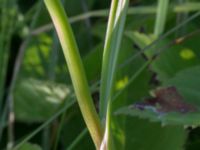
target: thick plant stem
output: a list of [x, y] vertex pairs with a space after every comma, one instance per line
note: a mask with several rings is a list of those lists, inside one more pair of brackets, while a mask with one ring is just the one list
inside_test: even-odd
[[101, 148], [100, 147], [103, 135], [103, 131], [101, 125], [99, 117], [96, 111], [89, 91], [89, 87], [87, 81], [83, 66], [76, 42], [67, 16], [61, 3], [59, 0], [44, 0], [51, 17], [55, 26], [64, 54], [68, 66], [72, 81], [75, 91], [78, 102], [79, 105], [84, 119], [92, 138], [97, 149]]

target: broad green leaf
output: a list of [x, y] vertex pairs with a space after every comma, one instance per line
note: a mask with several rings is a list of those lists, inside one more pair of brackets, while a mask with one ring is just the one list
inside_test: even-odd
[[200, 125], [200, 119], [199, 121], [200, 113], [200, 93], [199, 95], [200, 87], [200, 79], [196, 77], [200, 76], [200, 66], [196, 66], [198, 67], [193, 67], [182, 71], [178, 73], [177, 73], [175, 77], [165, 82], [164, 82], [163, 86], [167, 87], [171, 86], [175, 86], [177, 88], [181, 95], [188, 104], [192, 104], [196, 107], [196, 111], [182, 113], [173, 111], [161, 113], [157, 111], [155, 107], [151, 107], [151, 106], [147, 107], [143, 110], [136, 108], [131, 106], [122, 108], [117, 111], [117, 114], [124, 114], [133, 116], [137, 116], [141, 118], [144, 118], [149, 119], [152, 121], [160, 122], [164, 125], [169, 124], [173, 124], [185, 126], [196, 126]]
[[164, 125], [174, 125], [191, 126], [196, 126], [200, 125], [199, 116], [200, 118], [200, 112], [195, 112], [183, 114], [178, 112], [170, 112], [162, 114], [159, 113], [154, 111], [155, 108], [147, 108], [143, 110], [137, 109], [138, 108], [128, 107], [124, 107], [120, 109], [116, 112], [117, 115], [122, 114], [137, 117], [144, 119], [148, 119], [153, 122], [161, 122], [163, 126]]
[[[121, 50], [119, 54], [117, 71], [116, 76], [117, 76], [115, 82], [115, 88], [114, 90], [115, 94], [124, 89], [127, 84], [129, 84], [128, 88], [125, 89], [112, 103], [113, 107], [113, 111], [117, 110], [119, 108], [124, 105], [131, 103], [134, 100], [130, 99], [134, 97], [136, 99], [139, 97], [144, 95], [144, 93], [147, 93], [149, 85], [148, 86], [149, 78], [149, 73], [147, 69], [147, 68], [141, 73], [140, 74], [133, 82], [129, 83], [132, 76], [135, 75], [138, 70], [142, 67], [145, 62], [144, 58], [141, 56], [138, 57], [133, 61], [128, 64], [124, 65], [125, 66], [122, 65], [125, 61], [128, 58], [132, 55], [133, 55], [138, 52], [137, 51], [133, 46], [132, 41], [127, 38], [124, 36], [122, 41]], [[112, 115], [112, 119], [113, 119], [112, 126], [113, 140], [114, 144], [117, 148], [121, 150], [125, 149], [125, 142], [129, 142], [126, 138], [125, 126], [126, 120], [126, 116], [121, 117]]]
[[[175, 76], [176, 73], [180, 71], [190, 67], [199, 65], [200, 63], [200, 59], [199, 61], [198, 56], [194, 50], [190, 48], [179, 46], [181, 45], [176, 45], [168, 46], [171, 41], [169, 39], [165, 39], [159, 43], [157, 47], [152, 47], [154, 48], [148, 49], [144, 52], [145, 54], [148, 58], [153, 56], [154, 55], [158, 52], [159, 56], [152, 62], [151, 66], [152, 72], [153, 70], [156, 74], [157, 72], [157, 77], [159, 81], [164, 81], [170, 78]], [[136, 32], [128, 32], [127, 35], [142, 49], [151, 43], [153, 40], [152, 36]]]
[[130, 150], [134, 149], [139, 150], [184, 150], [184, 147], [187, 136], [187, 132], [185, 131], [183, 127], [177, 126], [164, 126], [164, 127], [159, 123], [151, 123], [148, 121], [143, 119], [139, 119], [135, 117], [127, 117], [126, 124], [126, 146], [125, 150]]
[[[168, 126], [162, 127], [160, 123], [153, 123], [143, 119], [138, 119], [138, 117], [131, 117], [127, 115], [126, 116], [126, 128], [124, 128], [126, 132], [124, 133], [126, 142], [125, 147], [126, 150], [134, 149], [141, 150], [158, 150], [162, 149], [171, 150], [183, 150], [183, 146], [186, 139], [187, 133], [181, 126]], [[130, 97], [128, 98], [129, 100], [130, 98], [129, 103], [131, 103], [131, 95], [132, 97], [132, 103], [148, 93], [149, 85], [149, 78], [146, 71], [143, 72], [136, 80], [131, 87], [128, 88], [130, 92], [129, 93]], [[119, 119], [120, 123], [122, 120], [123, 115], [121, 115], [114, 116]], [[124, 138], [123, 134], [118, 134], [121, 132], [117, 132], [118, 138], [124, 139], [122, 138]], [[162, 146], [165, 145], [164, 147]]]
[[162, 52], [158, 58], [153, 62], [151, 66], [152, 68], [157, 74], [160, 81], [164, 81], [170, 78], [175, 76], [175, 74], [182, 70], [189, 68], [193, 66], [196, 66], [200, 64], [200, 61], [198, 57], [195, 53], [193, 49], [183, 47], [175, 46], [176, 47], [172, 47], [168, 48]]
[[[117, 64], [118, 64], [116, 75], [115, 85], [114, 88], [114, 92], [116, 93], [123, 89], [129, 81], [129, 77], [136, 72], [134, 71], [137, 70], [138, 65], [133, 62], [123, 67], [123, 68], [119, 66], [128, 58], [126, 57], [128, 57], [133, 54], [134, 50], [132, 46], [132, 42], [128, 39], [125, 36], [122, 41], [121, 48], [120, 46], [121, 51], [119, 52], [119, 56]], [[123, 150], [125, 147], [125, 136], [126, 136], [124, 131], [125, 129], [125, 123], [126, 117], [116, 117], [112, 115], [112, 126], [113, 142], [116, 148]], [[116, 99], [112, 102], [113, 111], [117, 109], [122, 105], [124, 105], [128, 103], [128, 90], [126, 90]], [[138, 63], [139, 65], [142, 61], [139, 57], [139, 60], [137, 57], [137, 62], [140, 62]]]
[[70, 87], [61, 84], [57, 84], [49, 81], [41, 81], [34, 79], [25, 79], [20, 81], [19, 82], [17, 88], [16, 88], [14, 93], [15, 111], [16, 119], [21, 121], [28, 122], [40, 122], [44, 121], [53, 115], [59, 107], [62, 102], [66, 99], [68, 95], [71, 91]]
[[164, 82], [163, 85], [164, 86], [175, 86], [187, 102], [194, 104], [198, 107], [200, 107], [200, 77], [200, 66], [196, 66], [184, 70], [176, 74], [175, 77], [171, 78], [171, 79]]

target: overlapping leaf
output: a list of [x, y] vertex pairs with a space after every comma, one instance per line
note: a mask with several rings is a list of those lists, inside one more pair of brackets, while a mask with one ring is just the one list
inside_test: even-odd
[[[174, 78], [173, 78], [167, 81], [162, 85], [167, 86], [174, 86], [177, 88], [177, 92], [181, 93], [180, 94], [179, 96], [173, 96], [174, 93], [169, 92], [167, 93], [161, 92], [161, 96], [155, 95], [158, 97], [156, 97], [152, 100], [146, 100], [145, 102], [141, 103], [136, 103], [128, 107], [125, 107], [120, 109], [115, 113], [120, 114], [124, 114], [134, 116], [138, 116], [141, 118], [147, 118], [151, 120], [152, 121], [156, 121], [161, 122], [165, 125], [167, 124], [171, 124], [191, 126], [195, 126], [200, 125], [200, 119], [199, 121], [200, 115], [199, 105], [200, 103], [200, 93], [199, 95], [200, 87], [200, 79], [196, 78], [200, 75], [200, 67], [198, 66], [179, 72]], [[162, 98], [162, 100], [158, 99]]]

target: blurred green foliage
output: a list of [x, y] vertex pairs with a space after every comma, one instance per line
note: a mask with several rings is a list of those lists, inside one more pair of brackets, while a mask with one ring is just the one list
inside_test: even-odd
[[[117, 71], [116, 86], [120, 83], [120, 88], [116, 88], [115, 95], [128, 83], [130, 79], [144, 64], [147, 60], [156, 54], [155, 59], [137, 77], [116, 99], [113, 103], [115, 111], [127, 115], [113, 115], [114, 120], [112, 129], [114, 134], [115, 143], [120, 149], [155, 150], [198, 150], [200, 146], [199, 137], [200, 139], [199, 124], [198, 117], [189, 116], [189, 119], [182, 114], [174, 115], [167, 115], [174, 120], [168, 122], [168, 125], [162, 126], [162, 120], [154, 113], [152, 117], [150, 112], [135, 112], [128, 109], [127, 106], [142, 100], [150, 95], [150, 90], [163, 86], [175, 86], [187, 102], [199, 107], [200, 102], [200, 97], [199, 93], [200, 89], [200, 55], [199, 28], [200, 22], [198, 17], [187, 23], [162, 40], [156, 42], [156, 37], [152, 36], [155, 22], [155, 14], [137, 14], [127, 16], [125, 31], [123, 38], [118, 61]], [[3, 115], [9, 111], [7, 98], [8, 94], [12, 94], [14, 102], [15, 125], [14, 140], [15, 145], [19, 144], [23, 139], [35, 131], [35, 129], [50, 119], [54, 117], [56, 113], [68, 103], [68, 98], [73, 94], [73, 90], [68, 72], [58, 39], [54, 29], [51, 25], [51, 20], [43, 3], [40, 14], [35, 18], [36, 14], [39, 10], [39, 5], [43, 1], [7, 0], [0, 0], [0, 149], [4, 149], [9, 141], [8, 130], [8, 117]], [[63, 110], [62, 114], [65, 114], [63, 121], [60, 116], [55, 119], [39, 131], [37, 138], [32, 138], [24, 144], [19, 150], [39, 150], [49, 146], [53, 149], [57, 140], [59, 145], [54, 149], [68, 149], [74, 143], [73, 149], [78, 150], [95, 148], [87, 131], [79, 140], [79, 134], [86, 128], [77, 104], [72, 104], [67, 110]], [[106, 17], [94, 17], [74, 22], [72, 25], [75, 36], [78, 43], [86, 72], [91, 88], [93, 98], [97, 107], [99, 100], [99, 84], [101, 69], [102, 53], [107, 21]], [[108, 9], [110, 5], [110, 1], [104, 0], [99, 1], [95, 0], [70, 0], [62, 2], [70, 18], [92, 11], [104, 9]], [[167, 18], [165, 33], [171, 29], [192, 16], [196, 12], [182, 12], [187, 16], [181, 20], [177, 20], [179, 14], [169, 12]], [[129, 7], [156, 6], [156, 2], [152, 0], [131, 0]], [[14, 70], [20, 61], [21, 65], [18, 71], [16, 81], [12, 93], [8, 90], [12, 82]], [[22, 59], [18, 60], [17, 56], [23, 48], [24, 52]], [[143, 53], [142, 49], [154, 42], [153, 47], [146, 49]], [[173, 42], [184, 36], [184, 40], [179, 43]], [[184, 128], [188, 120], [191, 122], [188, 127]], [[172, 5], [177, 5], [178, 0], [170, 3]], [[157, 122], [150, 121], [153, 117]], [[199, 110], [194, 114], [199, 116]], [[198, 0], [189, 1], [199, 3]], [[178, 120], [179, 124], [173, 125]], [[22, 130], [28, 126], [28, 130]], [[134, 57], [131, 62], [127, 61]], [[193, 31], [195, 34], [190, 35]]]

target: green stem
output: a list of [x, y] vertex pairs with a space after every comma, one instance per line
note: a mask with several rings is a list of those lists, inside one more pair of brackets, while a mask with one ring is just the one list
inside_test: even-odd
[[109, 19], [107, 27], [106, 37], [104, 47], [103, 57], [102, 68], [101, 78], [100, 101], [100, 116], [105, 119], [106, 115], [107, 107], [109, 96], [111, 92], [111, 88], [113, 79], [113, 71], [112, 69], [110, 70], [112, 63], [111, 61], [109, 62], [110, 59], [112, 54], [111, 48], [113, 35], [114, 26], [116, 14], [118, 1], [116, 0], [112, 0], [111, 8], [110, 10]]
[[102, 120], [106, 119], [106, 125], [104, 137], [101, 147], [101, 150], [109, 150], [114, 149], [112, 142], [112, 137], [111, 128], [112, 116], [111, 118], [112, 112], [112, 106], [113, 90], [116, 74], [116, 69], [118, 56], [119, 54], [120, 46], [124, 28], [126, 16], [128, 8], [129, 0], [112, 0], [111, 9], [110, 11], [108, 24], [104, 49], [102, 67], [101, 79], [100, 100], [100, 113]]
[[95, 145], [97, 149], [99, 149], [101, 144], [103, 133], [99, 117], [98, 116], [93, 103], [89, 90], [88, 82], [87, 81], [83, 66], [76, 42], [67, 16], [61, 3], [59, 0], [44, 0], [51, 17], [55, 26], [59, 39], [61, 43], [66, 61], [67, 62], [72, 81], [73, 85], [82, 114], [87, 126]]
[[156, 16], [156, 22], [155, 26], [154, 33], [156, 36], [159, 36], [163, 33], [166, 21], [167, 15], [168, 10], [169, 0], [158, 0], [158, 6]]
[[100, 92], [101, 90], [100, 101], [100, 112], [101, 118], [105, 118], [107, 109], [108, 101], [111, 100], [112, 94], [112, 88], [114, 81], [116, 68], [120, 47], [123, 32], [128, 6], [128, 0], [124, 0], [117, 1], [119, 0], [113, 0], [111, 6], [107, 30], [103, 56], [102, 68], [101, 79], [101, 87]]

